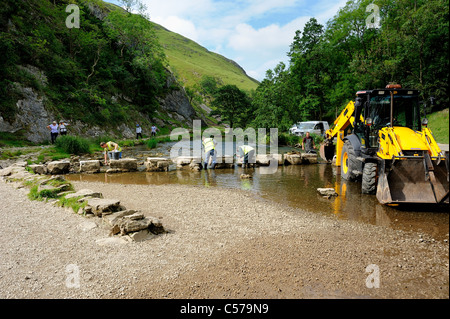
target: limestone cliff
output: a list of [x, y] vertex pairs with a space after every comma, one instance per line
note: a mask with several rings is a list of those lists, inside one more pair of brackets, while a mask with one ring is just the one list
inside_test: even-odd
[[[20, 131], [27, 140], [36, 143], [41, 143], [50, 139], [50, 135], [47, 126], [55, 120], [57, 121], [64, 120], [62, 116], [48, 107], [49, 101], [48, 97], [40, 94], [30, 87], [25, 87], [20, 83], [13, 83], [14, 89], [21, 97], [17, 99], [16, 106], [16, 113], [13, 121], [8, 121], [0, 115], [0, 133], [5, 132], [14, 133]], [[189, 100], [183, 88], [179, 85], [174, 76], [170, 74], [166, 85], [172, 89], [168, 93], [164, 98], [159, 98], [160, 108], [156, 113], [157, 117], [152, 118], [143, 113], [139, 114], [141, 119], [140, 123], [143, 126], [144, 132], [150, 132], [150, 127], [153, 123], [159, 126], [169, 125], [173, 127], [181, 124], [182, 126], [192, 127], [193, 120], [198, 119], [197, 114], [189, 102]], [[119, 135], [124, 138], [133, 138], [135, 135], [135, 122], [123, 123], [119, 123], [114, 127], [105, 127], [87, 124], [78, 120], [73, 122], [69, 122], [71, 134], [85, 137], [108, 136], [115, 136]], [[30, 72], [33, 70], [35, 74], [43, 75], [43, 72], [33, 67], [23, 67]], [[40, 82], [44, 85], [45, 81]]]

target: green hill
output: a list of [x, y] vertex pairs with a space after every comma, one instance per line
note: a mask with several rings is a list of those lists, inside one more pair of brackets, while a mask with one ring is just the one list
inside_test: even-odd
[[241, 67], [237, 63], [218, 54], [210, 51], [189, 39], [176, 33], [172, 32], [157, 24], [153, 24], [160, 43], [164, 49], [171, 69], [186, 86], [192, 86], [200, 80], [205, 75], [218, 78], [225, 84], [233, 84], [245, 91], [250, 91], [257, 88], [259, 82], [249, 77]]
[[432, 131], [435, 138], [438, 143], [449, 144], [449, 108], [432, 113], [428, 115], [429, 124], [428, 126]]

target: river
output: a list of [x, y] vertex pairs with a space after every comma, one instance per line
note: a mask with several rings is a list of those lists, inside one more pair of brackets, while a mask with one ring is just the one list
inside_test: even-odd
[[[203, 187], [218, 187], [240, 189], [266, 200], [274, 201], [313, 212], [330, 216], [339, 220], [345, 219], [405, 231], [412, 231], [429, 234], [436, 240], [448, 240], [449, 234], [449, 220], [448, 207], [438, 207], [427, 205], [407, 205], [395, 207], [391, 207], [379, 204], [375, 196], [362, 194], [360, 189], [361, 184], [357, 182], [348, 182], [342, 179], [336, 173], [336, 168], [330, 164], [323, 163], [314, 165], [280, 166], [275, 174], [261, 174], [259, 168], [242, 170], [242, 168], [209, 170], [197, 172], [188, 170], [172, 170], [168, 172], [135, 172], [116, 174], [73, 174], [67, 175], [68, 180], [77, 181], [98, 182], [124, 184], [146, 184], [151, 185], [176, 184], [193, 185]], [[138, 147], [133, 149], [134, 155], [145, 152], [144, 156], [161, 155], [167, 155], [169, 150], [173, 143], [167, 143], [154, 150], [150, 151]], [[317, 188], [334, 188], [339, 196], [328, 199], [321, 196], [317, 193]], [[240, 174], [245, 173], [252, 175], [252, 179], [241, 179]], [[288, 148], [280, 148], [280, 152], [287, 152]]]

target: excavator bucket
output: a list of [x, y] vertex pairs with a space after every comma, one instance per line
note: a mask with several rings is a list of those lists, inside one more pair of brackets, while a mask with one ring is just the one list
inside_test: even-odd
[[394, 162], [386, 161], [382, 161], [379, 169], [379, 173], [377, 191], [376, 195], [379, 202], [383, 204], [422, 203], [429, 203], [438, 204], [449, 203], [449, 154], [447, 151], [445, 160], [441, 159], [432, 161], [427, 152], [424, 152], [424, 155], [416, 158], [412, 157], [395, 160]]
[[334, 156], [335, 152], [335, 147], [332, 142], [327, 143], [327, 141], [321, 145], [319, 150], [319, 154], [321, 158], [330, 162], [331, 162]]

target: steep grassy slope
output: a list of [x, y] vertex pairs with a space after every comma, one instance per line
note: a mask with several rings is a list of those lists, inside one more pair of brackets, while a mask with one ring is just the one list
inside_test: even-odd
[[249, 91], [256, 88], [259, 82], [246, 75], [245, 71], [235, 62], [215, 53], [209, 51], [195, 42], [176, 33], [172, 32], [157, 24], [154, 24], [154, 28], [159, 39], [160, 44], [162, 45], [166, 54], [171, 69], [186, 86], [192, 86], [200, 80], [205, 75], [211, 76], [221, 79], [224, 84], [234, 84], [242, 90]]
[[428, 116], [429, 123], [429, 127], [432, 131], [433, 135], [438, 143], [449, 144], [449, 108], [433, 113]]

